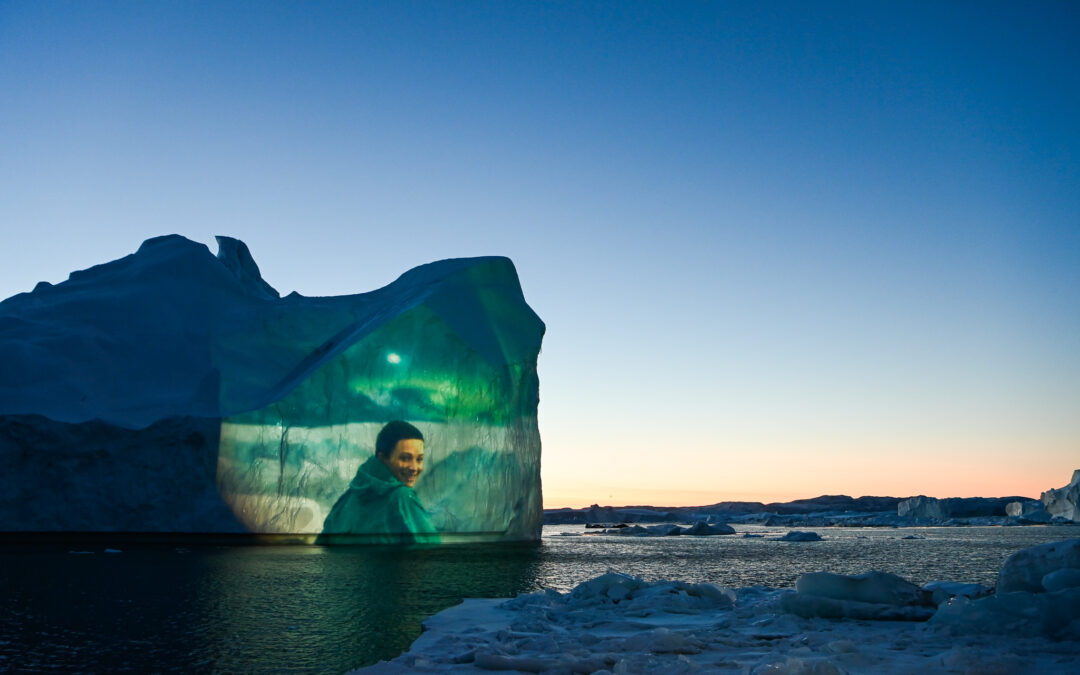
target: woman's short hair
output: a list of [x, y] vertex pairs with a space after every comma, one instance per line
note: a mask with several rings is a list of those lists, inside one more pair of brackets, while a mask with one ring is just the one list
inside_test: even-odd
[[418, 428], [404, 421], [396, 420], [388, 423], [379, 431], [376, 441], [376, 455], [389, 458], [399, 441], [413, 439], [424, 441], [424, 437]]

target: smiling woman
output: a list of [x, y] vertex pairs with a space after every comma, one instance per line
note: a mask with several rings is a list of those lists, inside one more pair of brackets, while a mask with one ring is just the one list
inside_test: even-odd
[[406, 422], [398, 420], [388, 423], [380, 432], [376, 441], [376, 454], [359, 468], [346, 493], [338, 499], [325, 521], [317, 543], [361, 542], [366, 543], [438, 543], [439, 538], [428, 513], [412, 488], [423, 470], [424, 452], [424, 437], [418, 428]]

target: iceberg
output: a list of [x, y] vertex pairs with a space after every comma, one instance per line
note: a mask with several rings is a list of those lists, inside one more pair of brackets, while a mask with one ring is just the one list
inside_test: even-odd
[[939, 499], [920, 495], [903, 500], [897, 506], [897, 515], [920, 524], [996, 524], [993, 519], [1002, 519], [1013, 515], [1009, 510], [1016, 511], [1017, 507], [1011, 505], [1028, 501], [1021, 497], [1006, 497], [996, 498], [976, 497]]
[[1076, 469], [1073, 474], [1070, 483], [1062, 488], [1051, 489], [1041, 494], [1041, 500], [1047, 513], [1054, 517], [1062, 518], [1069, 521], [1080, 522], [1080, 469]]
[[[219, 236], [216, 257], [205, 245], [171, 234], [145, 241], [133, 255], [77, 272], [58, 285], [44, 283], [0, 303], [0, 456], [7, 469], [0, 481], [0, 530], [15, 532], [51, 531], [248, 533], [314, 539], [363, 463], [373, 457], [377, 433], [391, 420], [405, 420], [423, 433], [424, 469], [414, 485], [392, 484], [420, 503], [443, 541], [538, 539], [541, 523], [540, 440], [536, 416], [539, 388], [536, 365], [545, 326], [525, 301], [513, 263], [502, 256], [444, 260], [414, 268], [383, 288], [367, 293], [334, 297], [282, 296], [263, 279], [244, 242]], [[364, 542], [363, 528], [350, 534]]]

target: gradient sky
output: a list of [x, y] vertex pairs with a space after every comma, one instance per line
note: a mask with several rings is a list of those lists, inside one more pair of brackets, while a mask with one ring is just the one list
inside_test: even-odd
[[1080, 463], [1080, 44], [1080, 3], [992, 3], [552, 3], [0, 2], [0, 298], [131, 252], [147, 237], [176, 232], [212, 246], [215, 233], [244, 239], [269, 282], [284, 294], [331, 295], [371, 291], [416, 265], [440, 258], [497, 254], [515, 260], [528, 301], [549, 326], [540, 363], [545, 503], [547, 507], [642, 503], [685, 505], [739, 499], [772, 501], [821, 495], [1033, 496], [1066, 483]]

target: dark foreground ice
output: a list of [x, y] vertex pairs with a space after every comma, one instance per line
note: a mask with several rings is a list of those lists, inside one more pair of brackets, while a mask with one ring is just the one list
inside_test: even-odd
[[753, 587], [731, 590], [710, 584], [666, 580], [649, 582], [613, 571], [580, 584], [565, 594], [546, 589], [509, 600], [473, 599], [438, 614], [425, 622], [425, 631], [406, 654], [363, 670], [369, 673], [510, 671], [541, 673], [668, 673], [701, 672], [821, 674], [943, 672], [970, 673], [1080, 673], [1080, 538], [1028, 548], [1009, 558], [1000, 570], [996, 592], [981, 585], [943, 582], [917, 586], [895, 575], [876, 572], [850, 576], [822, 573], [803, 575], [793, 590]]

